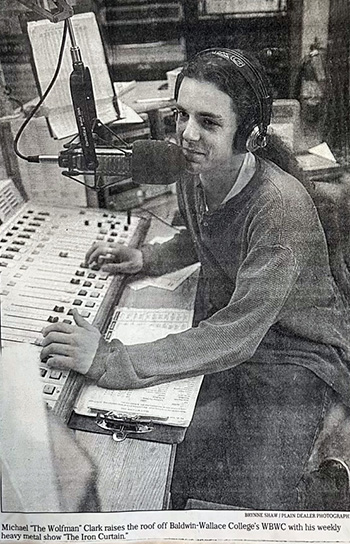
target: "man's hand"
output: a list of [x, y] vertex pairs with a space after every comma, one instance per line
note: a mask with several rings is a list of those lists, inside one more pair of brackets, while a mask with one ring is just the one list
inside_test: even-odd
[[48, 326], [42, 331], [44, 338], [42, 343], [41, 360], [47, 360], [48, 366], [63, 369], [72, 369], [82, 374], [86, 374], [89, 370], [95, 356], [101, 335], [97, 328], [90, 324], [74, 309], [73, 314], [75, 325], [60, 322]]
[[102, 244], [94, 243], [87, 253], [85, 259], [86, 264], [90, 265], [94, 264], [103, 271], [109, 274], [125, 273], [128, 274], [135, 274], [141, 271], [143, 264], [142, 252], [137, 249], [128, 247], [121, 244]]

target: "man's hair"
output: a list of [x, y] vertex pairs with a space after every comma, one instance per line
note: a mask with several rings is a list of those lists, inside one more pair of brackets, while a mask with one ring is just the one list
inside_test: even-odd
[[285, 171], [301, 181], [308, 189], [308, 182], [293, 152], [288, 145], [284, 143], [280, 136], [274, 133], [269, 133], [266, 147], [258, 149], [255, 153], [258, 156], [264, 159], [270, 160]]

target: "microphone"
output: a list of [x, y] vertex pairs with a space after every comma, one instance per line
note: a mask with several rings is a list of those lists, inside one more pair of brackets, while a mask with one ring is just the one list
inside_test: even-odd
[[180, 173], [186, 169], [186, 160], [181, 147], [175, 144], [166, 141], [158, 140], [138, 140], [133, 143], [132, 150], [132, 176], [134, 183], [140, 184], [172, 184], [177, 181]]
[[58, 156], [52, 155], [40, 155], [28, 157], [29, 162], [42, 163], [56, 163], [62, 168], [67, 168], [70, 175], [87, 175], [116, 176], [125, 178], [132, 177], [134, 183], [141, 185], [146, 184], [173, 184], [178, 178], [179, 173], [186, 168], [186, 161], [180, 146], [166, 141], [158, 140], [137, 140], [132, 145], [132, 149], [96, 148], [96, 153], [98, 164], [95, 170], [90, 170], [85, 167], [84, 155], [82, 149], [68, 149], [61, 152]]

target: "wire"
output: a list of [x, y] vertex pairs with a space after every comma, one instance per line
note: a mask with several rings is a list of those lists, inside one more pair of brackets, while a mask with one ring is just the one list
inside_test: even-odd
[[[79, 136], [78, 134], [75, 134], [70, 141], [63, 144], [63, 147], [67, 149], [72, 149], [79, 148], [80, 145]], [[75, 144], [74, 142], [77, 138], [78, 140]]]
[[[94, 184], [93, 186], [88, 184], [87, 183], [82, 181], [75, 177], [73, 177], [73, 174], [68, 171], [62, 171], [61, 174], [66, 177], [80, 184], [89, 189], [96, 191], [100, 190], [100, 188], [97, 188], [97, 183], [95, 178], [94, 180]], [[77, 175], [81, 175], [83, 174], [77, 173]]]
[[56, 68], [53, 76], [47, 88], [42, 96], [31, 112], [22, 124], [17, 133], [14, 139], [13, 149], [17, 156], [29, 162], [29, 157], [22, 154], [19, 150], [18, 146], [20, 138], [24, 131], [24, 130], [41, 106], [50, 92], [57, 79], [61, 68], [67, 34], [68, 26], [67, 20], [65, 20], [58, 60]]
[[[72, 180], [98, 193], [100, 190], [104, 190], [118, 184], [121, 180], [111, 182], [102, 186], [98, 186], [98, 181], [99, 177], [95, 174], [94, 179], [94, 185], [88, 185], [87, 183], [80, 180], [75, 177], [67, 171], [63, 171], [62, 174]], [[171, 228], [177, 232], [181, 232], [184, 228], [179, 228], [173, 225], [150, 210], [139, 205], [138, 204], [137, 209], [147, 213], [162, 223]]]
[[[103, 127], [105, 129], [115, 138], [121, 142], [127, 149], [131, 149], [131, 144], [130, 144], [123, 139], [120, 135], [116, 134], [113, 130], [103, 123], [98, 119], [94, 119], [94, 124], [92, 128], [93, 131], [97, 128]], [[101, 137], [97, 132], [99, 139], [105, 143], [107, 143], [113, 147], [122, 151], [124, 151], [125, 150], [121, 149], [116, 145], [112, 142], [110, 142]]]
[[[99, 185], [99, 180], [104, 177], [96, 173], [92, 174], [89, 172], [79, 172], [72, 170], [74, 171], [62, 171], [61, 174], [66, 177], [84, 186], [88, 189], [98, 192], [107, 189], [116, 185], [122, 181], [129, 179], [128, 177], [112, 181], [113, 182], [102, 184], [104, 185]], [[86, 177], [89, 175], [94, 175], [94, 180], [93, 185], [89, 185], [88, 183], [84, 182], [75, 177], [73, 177], [77, 175], [83, 175]]]
[[178, 232], [180, 232], [184, 229], [176, 227], [167, 221], [160, 217], [156, 214], [148, 209], [143, 207], [144, 206], [137, 206], [137, 209], [139, 209], [142, 211], [146, 212], [159, 221], [166, 225], [170, 227], [174, 230]]
[[[122, 180], [114, 181], [110, 183], [102, 185], [103, 186], [98, 186], [98, 181], [99, 177], [95, 173], [94, 180], [94, 185], [90, 185], [78, 179], [68, 172], [63, 170], [62, 175], [72, 180], [96, 192], [107, 189], [116, 185]], [[139, 205], [137, 205], [137, 209], [147, 213], [162, 223], [171, 228], [177, 232], [180, 232], [184, 229], [176, 227], [150, 210]]]
[[[108, 188], [113, 187], [123, 181], [130, 179], [130, 177], [131, 176], [116, 180], [115, 180], [102, 186], [98, 186], [95, 184], [96, 189], [94, 190], [98, 191], [103, 190]], [[103, 179], [103, 176], [99, 176], [102, 177]]]
[[23, 102], [16, 97], [14, 96], [12, 96], [12, 89], [7, 84], [4, 88], [5, 93], [9, 101], [13, 102], [14, 103], [19, 107], [21, 112], [24, 112]]

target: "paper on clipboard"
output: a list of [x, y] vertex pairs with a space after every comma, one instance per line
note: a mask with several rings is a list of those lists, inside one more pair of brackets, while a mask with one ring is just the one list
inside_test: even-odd
[[[197, 398], [203, 377], [199, 376], [135, 390], [112, 390], [101, 388], [95, 385], [88, 385], [83, 388], [78, 398], [74, 409], [77, 414], [94, 417], [99, 410], [111, 411], [116, 414], [122, 414], [126, 416], [148, 416], [153, 422], [176, 426], [187, 427], [191, 421]], [[155, 309], [157, 310], [118, 308], [115, 313], [111, 322], [113, 329], [108, 339], [118, 338], [124, 343], [130, 345], [154, 340], [164, 337], [168, 334], [184, 331], [191, 326], [193, 311], [174, 309]]]
[[146, 276], [138, 280], [133, 281], [129, 285], [130, 289], [137, 290], [150, 286], [168, 290], [173, 291], [184, 281], [190, 276], [198, 269], [200, 265], [199, 262], [179, 270], [159, 276]]

